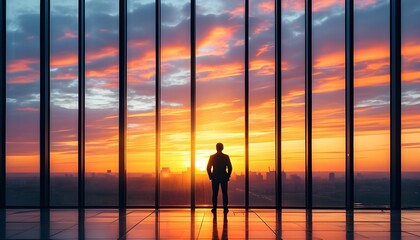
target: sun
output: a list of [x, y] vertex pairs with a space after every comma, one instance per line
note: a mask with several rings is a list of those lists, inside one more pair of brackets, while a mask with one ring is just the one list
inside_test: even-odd
[[196, 169], [200, 171], [205, 171], [207, 166], [207, 162], [203, 159], [198, 159], [196, 162]]

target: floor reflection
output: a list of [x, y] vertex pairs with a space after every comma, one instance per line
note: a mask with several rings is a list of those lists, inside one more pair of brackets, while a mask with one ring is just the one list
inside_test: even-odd
[[[228, 220], [227, 215], [223, 215], [223, 229], [221, 237], [219, 238], [218, 228], [217, 217], [218, 219], [217, 214], [214, 214], [213, 217], [213, 226], [212, 235], [212, 239], [218, 239], [216, 240], [223, 239], [221, 240], [228, 239]], [[246, 222], [248, 222], [247, 220]]]
[[162, 209], [158, 211], [151, 209], [127, 209], [123, 210], [113, 209], [44, 210], [34, 209], [2, 209], [0, 213], [0, 239], [160, 239], [294, 239], [420, 239], [420, 210], [397, 211], [365, 210], [346, 211], [342, 210], [314, 210], [310, 211], [289, 209], [281, 211], [262, 209], [245, 210], [241, 209], [231, 209], [228, 215], [224, 216], [221, 210], [214, 215], [207, 209]]

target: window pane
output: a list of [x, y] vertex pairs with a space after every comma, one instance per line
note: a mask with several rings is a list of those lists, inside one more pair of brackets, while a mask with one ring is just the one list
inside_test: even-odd
[[354, 54], [355, 60], [355, 161], [355, 207], [383, 207], [389, 205], [389, 168], [390, 164], [389, 155], [389, 116], [389, 31], [389, 0], [383, 0], [372, 2], [357, 0], [355, 3], [355, 41], [355, 50]]
[[191, 124], [190, 119], [191, 115], [190, 106], [190, 43], [189, 0], [180, 0], [176, 1], [168, 0], [162, 0], [162, 37], [161, 48], [162, 52], [161, 57], [162, 74], [161, 91], [161, 124], [160, 181], [160, 201], [161, 205], [190, 205], [191, 173], [190, 146], [190, 128]]
[[54, 206], [77, 206], [78, 186], [78, 94], [78, 4], [76, 0], [67, 1], [53, 0], [51, 3], [51, 48], [50, 68], [51, 84], [51, 117], [50, 136], [51, 186], [51, 204]]
[[153, 206], [155, 202], [155, 103], [155, 5], [154, 0], [137, 2], [130, 0], [128, 3], [128, 98], [127, 166], [127, 204], [131, 206], [139, 205], [148, 206]]
[[[197, 99], [196, 168], [196, 204], [201, 205], [211, 205], [211, 184], [205, 171], [206, 166], [210, 155], [216, 152], [215, 146], [216, 142], [222, 142], [225, 147], [224, 152], [229, 155], [233, 166], [233, 172], [229, 184], [229, 205], [244, 205], [244, 184], [245, 180], [244, 171], [244, 78], [243, 70], [244, 56], [244, 10], [244, 2], [240, 0], [225, 1], [219, 0], [211, 1], [197, 0]], [[217, 202], [222, 203], [221, 199]]]
[[40, 57], [40, 5], [39, 0], [27, 0], [23, 5], [21, 1], [15, 0], [7, 0], [7, 24], [6, 59], [7, 63], [6, 110], [6, 168], [7, 175], [6, 184], [6, 204], [9, 206], [39, 206], [39, 201], [39, 125], [40, 77], [39, 73]]
[[420, 1], [412, 0], [404, 0], [402, 3], [402, 203], [403, 207], [420, 207], [420, 166], [418, 157], [420, 156], [420, 125], [419, 121], [420, 117], [420, 30], [417, 23], [420, 21]]
[[250, 50], [249, 54], [250, 58], [250, 65], [249, 116], [249, 164], [250, 174], [249, 178], [250, 190], [249, 196], [250, 200], [250, 205], [257, 206], [275, 206], [275, 112], [275, 84], [274, 67], [275, 63], [274, 4], [274, 0], [252, 0], [250, 3]]
[[344, 0], [327, 3], [321, 0], [314, 0], [313, 5], [313, 98], [313, 205], [319, 207], [344, 207], [345, 201], [345, 93], [344, 89], [345, 85], [344, 71], [345, 63], [345, 21]]
[[305, 129], [305, 48], [305, 23], [304, 19], [305, 9], [304, 0], [287, 0], [282, 2], [282, 37], [281, 41], [282, 53], [282, 172], [281, 174], [283, 187], [282, 200], [283, 206], [291, 207], [304, 206], [305, 202], [305, 157], [304, 153], [305, 147], [304, 143]]
[[118, 63], [119, 50], [118, 11], [118, 1], [86, 0], [86, 205], [97, 206], [118, 204], [118, 97], [119, 66]]

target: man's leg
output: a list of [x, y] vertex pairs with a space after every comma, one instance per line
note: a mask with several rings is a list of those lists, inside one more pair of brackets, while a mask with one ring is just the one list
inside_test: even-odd
[[212, 201], [213, 207], [212, 212], [214, 212], [215, 213], [217, 206], [218, 191], [219, 187], [219, 182], [215, 180], [212, 180]]
[[227, 213], [228, 209], [228, 181], [222, 181], [221, 184], [222, 191], [223, 197], [223, 205], [225, 213]]

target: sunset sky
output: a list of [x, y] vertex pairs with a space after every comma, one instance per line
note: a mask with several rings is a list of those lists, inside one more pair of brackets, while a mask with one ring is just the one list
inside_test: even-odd
[[[225, 152], [231, 156], [235, 174], [243, 173], [245, 168], [244, 105], [244, 0], [197, 0], [196, 35], [197, 57], [196, 161], [197, 171], [204, 170], [209, 155], [215, 152], [215, 142], [225, 143]], [[355, 171], [389, 171], [389, 0], [355, 0]], [[7, 0], [7, 172], [39, 172], [39, 0]], [[86, 172], [118, 171], [118, 1], [86, 0]], [[314, 171], [343, 172], [345, 168], [344, 84], [344, 0], [313, 0], [313, 131]], [[162, 58], [161, 167], [169, 167], [174, 172], [186, 171], [190, 164], [190, 8], [188, 0], [162, 0]], [[128, 0], [128, 173], [155, 171], [155, 2], [150, 0]], [[77, 61], [77, 0], [51, 0], [51, 172], [77, 172]], [[266, 171], [275, 169], [274, 152], [274, 65], [274, 0], [250, 0], [250, 171]], [[284, 172], [304, 171], [304, 36], [304, 0], [283, 0], [282, 39], [282, 114], [282, 143]], [[417, 25], [420, 20], [420, 0], [403, 0], [402, 4], [403, 102], [403, 171], [420, 171], [420, 30]]]

